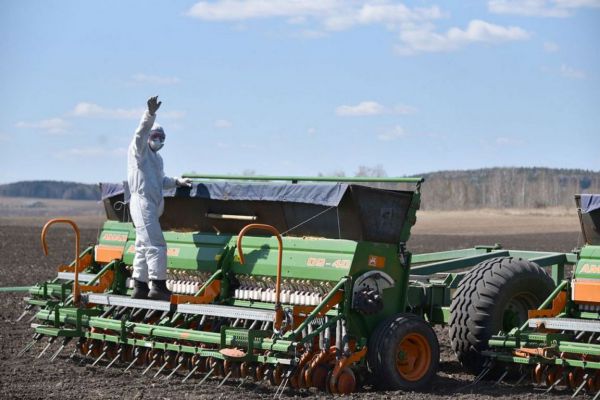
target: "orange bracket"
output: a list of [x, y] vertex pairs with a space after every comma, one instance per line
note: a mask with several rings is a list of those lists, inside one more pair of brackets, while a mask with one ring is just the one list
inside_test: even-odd
[[186, 295], [179, 295], [175, 294], [171, 295], [171, 304], [183, 304], [187, 303], [196, 304], [206, 304], [210, 303], [220, 294], [221, 286], [221, 280], [215, 280], [209, 284], [200, 296]]
[[567, 291], [561, 291], [553, 300], [551, 309], [533, 310], [528, 310], [528, 319], [535, 318], [553, 317], [561, 313], [565, 309], [567, 301]]
[[[91, 265], [93, 259], [91, 254], [87, 253], [82, 257], [80, 258], [80, 262], [79, 271], [77, 272], [81, 272]], [[75, 268], [75, 265], [71, 266], [72, 265], [62, 265], [58, 267], [58, 272], [74, 272]]]
[[279, 232], [275, 227], [265, 224], [249, 224], [242, 229], [238, 235], [237, 242], [237, 248], [240, 262], [243, 266], [245, 262], [242, 246], [242, 239], [247, 232], [254, 229], [266, 230], [275, 235], [278, 241], [278, 257], [275, 296], [275, 312], [274, 329], [280, 332], [283, 320], [283, 310], [280, 301], [281, 272], [282, 268], [282, 257], [283, 247], [281, 234]]
[[80, 291], [78, 276], [81, 266], [81, 261], [79, 257], [80, 251], [79, 252], [80, 244], [80, 231], [78, 227], [74, 221], [67, 219], [50, 219], [44, 226], [41, 233], [41, 240], [44, 253], [47, 257], [48, 253], [48, 249], [46, 240], [46, 236], [48, 228], [52, 225], [58, 223], [62, 223], [69, 224], [73, 229], [75, 233], [76, 238], [75, 243], [75, 265], [74, 272], [75, 274], [73, 288], [73, 301], [75, 305], [79, 305]]
[[106, 270], [100, 278], [97, 285], [80, 285], [80, 290], [83, 291], [97, 293], [102, 293], [106, 291], [111, 286], [114, 279], [114, 271], [110, 270]]

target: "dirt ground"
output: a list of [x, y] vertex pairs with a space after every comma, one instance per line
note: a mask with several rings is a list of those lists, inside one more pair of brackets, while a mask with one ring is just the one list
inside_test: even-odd
[[[229, 398], [235, 396], [247, 398], [273, 398], [275, 388], [262, 384], [246, 383], [240, 389], [237, 382], [227, 382], [219, 388], [217, 380], [210, 380], [198, 387], [199, 378], [181, 384], [181, 377], [168, 381], [141, 375], [140, 369], [133, 369], [124, 374], [122, 366], [105, 369], [106, 362], [92, 367], [90, 361], [77, 357], [69, 359], [74, 347], [70, 346], [53, 362], [49, 361], [51, 350], [39, 359], [35, 358], [46, 342], [37, 344], [31, 352], [20, 358], [15, 357], [31, 338], [28, 317], [14, 323], [23, 310], [23, 293], [0, 293], [0, 398], [34, 399], [38, 398], [85, 399], [108, 399], [117, 398], [156, 399]], [[539, 216], [526, 222], [520, 221], [518, 215], [495, 215], [490, 216], [426, 215], [422, 218], [423, 226], [415, 229], [408, 246], [411, 251], [419, 253], [471, 247], [475, 245], [501, 243], [504, 247], [528, 250], [569, 251], [578, 244], [577, 224], [567, 218], [557, 226], [553, 216]], [[52, 231], [49, 238], [50, 257], [43, 256], [39, 240], [40, 227], [30, 221], [20, 225], [13, 220], [0, 220], [0, 287], [27, 285], [53, 277], [58, 264], [72, 260], [73, 247], [72, 234], [60, 227]], [[349, 397], [356, 399], [378, 398], [429, 399], [485, 399], [498, 398], [507, 399], [570, 398], [571, 393], [559, 390], [548, 394], [527, 384], [518, 386], [503, 384], [495, 386], [489, 382], [470, 386], [473, 377], [463, 372], [450, 348], [446, 328], [436, 328], [441, 348], [440, 371], [428, 389], [419, 393], [389, 392], [374, 392], [367, 389]], [[327, 398], [324, 394], [306, 390], [292, 393], [289, 389], [282, 397]], [[82, 229], [82, 243], [94, 243], [98, 229]], [[494, 223], [505, 228], [509, 233], [498, 233]], [[474, 234], [468, 232], [469, 223], [476, 227]], [[512, 224], [502, 218], [513, 218]], [[56, 351], [56, 343], [51, 349]]]

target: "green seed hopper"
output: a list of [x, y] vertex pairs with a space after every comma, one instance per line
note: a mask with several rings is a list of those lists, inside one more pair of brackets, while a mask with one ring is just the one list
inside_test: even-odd
[[[28, 309], [36, 309], [33, 340], [21, 351], [23, 355], [44, 337], [48, 340], [39, 357], [58, 341], [60, 345], [50, 358], [55, 359], [72, 340], [83, 355], [93, 357], [95, 363], [121, 364], [125, 369], [142, 368], [144, 375], [154, 368], [156, 375], [211, 378], [271, 381], [279, 393], [288, 388], [316, 387], [332, 393], [351, 393], [367, 381], [379, 388], [413, 390], [425, 387], [438, 370], [439, 348], [432, 324], [449, 324], [455, 342], [460, 344], [460, 327], [466, 318], [451, 300], [466, 276], [491, 262], [512, 265], [527, 258], [552, 291], [553, 282], [541, 267], [552, 267], [554, 280], [561, 280], [564, 266], [574, 262], [577, 255], [505, 250], [498, 245], [436, 253], [412, 255], [407, 244], [420, 202], [421, 178], [379, 178], [228, 177], [187, 175], [195, 181], [192, 188], [181, 188], [165, 193], [165, 211], [160, 221], [168, 247], [168, 286], [173, 293], [170, 302], [130, 299], [135, 230], [129, 220], [127, 187], [103, 184], [103, 197], [107, 218], [95, 245], [81, 251], [77, 240], [73, 263], [59, 267], [57, 278], [29, 288]], [[531, 304], [522, 303], [518, 297], [498, 305], [506, 326], [516, 326], [526, 320], [522, 307], [537, 308], [547, 294], [529, 297]], [[78, 235], [77, 225], [67, 220], [53, 220], [44, 227], [42, 238], [53, 223], [70, 223]], [[396, 189], [381, 189], [381, 185], [393, 185]]]

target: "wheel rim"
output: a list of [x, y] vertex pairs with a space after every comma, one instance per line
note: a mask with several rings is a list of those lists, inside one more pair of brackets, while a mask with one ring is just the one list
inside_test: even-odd
[[513, 328], [518, 327], [528, 319], [528, 310], [535, 309], [539, 303], [535, 297], [529, 293], [519, 293], [512, 297], [506, 307], [503, 313], [502, 324], [502, 329], [504, 332], [508, 332]]
[[410, 381], [417, 381], [423, 378], [427, 373], [431, 364], [431, 348], [429, 342], [423, 335], [416, 333], [412, 333], [405, 336], [398, 345], [396, 350], [396, 369], [403, 379]]

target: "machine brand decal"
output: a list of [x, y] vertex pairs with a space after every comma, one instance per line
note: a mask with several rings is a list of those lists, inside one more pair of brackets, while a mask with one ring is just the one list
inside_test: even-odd
[[127, 253], [135, 253], [135, 247], [134, 245], [130, 245], [127, 251]]
[[337, 259], [332, 264], [333, 267], [336, 268], [350, 268], [351, 264], [351, 260]]
[[386, 261], [385, 257], [377, 256], [373, 255], [369, 255], [368, 260], [368, 265], [369, 267], [378, 268], [383, 268], [385, 265], [385, 261]]
[[175, 257], [179, 256], [180, 250], [180, 248], [168, 248], [167, 251], [167, 256]]
[[308, 266], [318, 267], [322, 267], [325, 266], [326, 260], [325, 258], [321, 258], [309, 257], [306, 264]]
[[121, 234], [105, 233], [102, 239], [107, 241], [111, 241], [126, 242], [127, 240], [127, 235], [125, 234]]
[[580, 271], [582, 273], [600, 274], [600, 265], [589, 264], [587, 263], [583, 265]]

